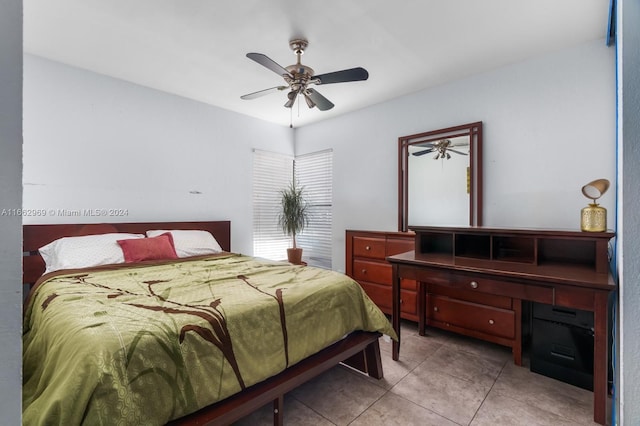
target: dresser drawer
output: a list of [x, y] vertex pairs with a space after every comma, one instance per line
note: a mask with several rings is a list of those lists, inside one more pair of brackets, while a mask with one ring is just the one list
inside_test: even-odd
[[427, 319], [437, 321], [445, 325], [449, 324], [471, 330], [477, 331], [491, 335], [511, 339], [515, 337], [515, 316], [514, 311], [481, 305], [474, 303], [453, 299], [443, 296], [430, 295], [427, 299]]
[[353, 260], [353, 278], [359, 281], [366, 281], [381, 284], [385, 284], [391, 288], [392, 273], [392, 269], [391, 265], [385, 262], [381, 262], [362, 260]]
[[[390, 264], [384, 262], [361, 260], [353, 260], [353, 278], [358, 281], [362, 281], [371, 282], [387, 286], [391, 290], [392, 274], [392, 268]], [[403, 279], [401, 281], [401, 288], [415, 292], [417, 291], [417, 284], [415, 280]]]
[[504, 296], [544, 303], [554, 304], [554, 291], [552, 287], [548, 287], [541, 285], [524, 284], [492, 278], [488, 278], [483, 275], [448, 271], [433, 268], [429, 270], [428, 279], [426, 282], [452, 288]]
[[363, 257], [384, 260], [386, 256], [386, 251], [385, 247], [386, 243], [386, 238], [362, 237], [353, 237], [353, 257]]
[[[390, 314], [392, 310], [392, 301], [391, 287], [383, 285], [365, 282], [360, 282], [360, 284], [371, 300], [386, 313]], [[401, 290], [401, 314], [409, 314], [409, 319], [417, 320], [417, 297], [416, 292], [407, 290]], [[402, 315], [403, 319], [406, 316]]]
[[386, 256], [392, 256], [398, 254], [403, 253], [414, 250], [415, 246], [414, 240], [413, 238], [409, 239], [391, 238], [387, 238]]
[[418, 312], [417, 311], [417, 293], [414, 291], [401, 290], [401, 314], [409, 314], [412, 316], [416, 316]]
[[405, 290], [403, 289], [409, 290], [415, 293], [417, 293], [417, 282], [414, 280], [405, 279], [401, 279], [401, 289]]
[[391, 297], [391, 288], [388, 286], [377, 284], [365, 282], [359, 282], [359, 283], [368, 296], [383, 312], [390, 313], [392, 308]]

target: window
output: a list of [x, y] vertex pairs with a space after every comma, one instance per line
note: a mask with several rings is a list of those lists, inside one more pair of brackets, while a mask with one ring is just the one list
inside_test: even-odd
[[294, 158], [285, 155], [255, 150], [253, 170], [253, 201], [254, 207], [253, 238], [254, 256], [277, 260], [286, 259], [286, 248], [290, 247], [291, 242], [289, 237], [283, 234], [278, 224], [278, 215], [280, 207], [280, 190], [288, 186], [295, 173], [296, 180], [305, 190], [305, 197], [309, 205], [309, 223], [303, 232], [297, 236], [297, 245], [303, 248], [303, 260], [313, 266], [331, 269], [332, 245], [332, 150], [328, 150], [307, 154]]
[[253, 169], [253, 256], [276, 260], [286, 259], [286, 249], [290, 247], [290, 238], [283, 233], [278, 225], [278, 216], [280, 208], [280, 196], [279, 191], [287, 186], [293, 177], [293, 157], [258, 150], [254, 150]]
[[304, 249], [303, 258], [310, 265], [331, 269], [332, 251], [332, 161], [333, 157], [332, 149], [324, 151], [297, 156], [294, 163], [294, 169], [296, 180], [304, 189], [309, 211], [309, 224], [297, 239], [298, 243]]

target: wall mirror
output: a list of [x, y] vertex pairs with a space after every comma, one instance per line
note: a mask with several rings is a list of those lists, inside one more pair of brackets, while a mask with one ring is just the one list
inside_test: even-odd
[[412, 226], [482, 226], [482, 121], [406, 136], [399, 137], [399, 203], [398, 227], [400, 231], [406, 231]]

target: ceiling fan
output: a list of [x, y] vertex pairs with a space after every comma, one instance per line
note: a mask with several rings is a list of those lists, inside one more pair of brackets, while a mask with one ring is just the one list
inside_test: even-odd
[[452, 148], [452, 147], [463, 146], [468, 146], [468, 143], [464, 143], [458, 144], [452, 143], [450, 139], [444, 139], [429, 143], [422, 145], [418, 145], [422, 147], [427, 147], [427, 149], [411, 153], [415, 156], [419, 156], [427, 154], [433, 152], [437, 153], [434, 159], [447, 159], [447, 160], [451, 158], [450, 152], [462, 155], [467, 155], [469, 154]]
[[265, 55], [260, 53], [248, 53], [246, 56], [281, 76], [287, 85], [276, 86], [241, 96], [241, 99], [247, 100], [254, 99], [278, 91], [289, 90], [285, 107], [292, 108], [298, 96], [303, 96], [309, 108], [317, 107], [320, 111], [325, 111], [334, 107], [333, 103], [310, 86], [354, 81], [368, 80], [368, 72], [363, 68], [359, 67], [317, 75], [315, 75], [313, 69], [301, 63], [301, 57], [309, 41], [302, 39], [295, 39], [290, 41], [289, 45], [298, 58], [296, 64], [285, 67], [281, 66]]

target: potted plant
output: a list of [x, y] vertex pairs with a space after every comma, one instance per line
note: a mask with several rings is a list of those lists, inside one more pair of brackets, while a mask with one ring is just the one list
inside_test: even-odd
[[281, 198], [281, 210], [278, 219], [279, 225], [285, 234], [292, 237], [292, 248], [287, 248], [288, 261], [293, 264], [301, 264], [302, 252], [302, 248], [297, 247], [296, 242], [296, 235], [302, 232], [305, 227], [308, 223], [308, 217], [307, 204], [304, 198], [304, 188], [296, 185], [295, 178], [286, 189], [280, 190]]

